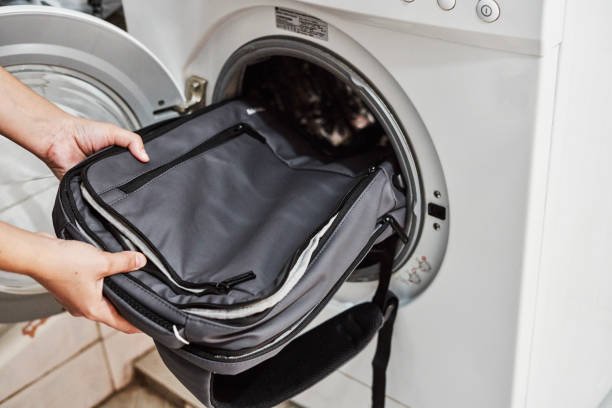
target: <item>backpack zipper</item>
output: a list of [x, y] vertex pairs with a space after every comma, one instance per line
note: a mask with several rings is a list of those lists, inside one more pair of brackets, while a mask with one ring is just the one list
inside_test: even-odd
[[215, 284], [215, 288], [218, 290], [219, 294], [227, 294], [235, 286], [248, 281], [252, 280], [256, 278], [256, 274], [252, 271], [246, 272], [227, 279], [223, 281], [219, 282]]
[[180, 164], [203, 153], [223, 144], [244, 133], [244, 124], [239, 124], [223, 131], [208, 139], [189, 151], [165, 164], [148, 171], [116, 188], [129, 195], [150, 181]]
[[401, 227], [400, 225], [394, 217], [390, 215], [387, 215], [383, 216], [382, 221], [388, 223], [389, 225], [394, 231], [398, 236], [400, 239], [404, 244], [408, 244], [409, 240], [409, 238], [405, 232]]

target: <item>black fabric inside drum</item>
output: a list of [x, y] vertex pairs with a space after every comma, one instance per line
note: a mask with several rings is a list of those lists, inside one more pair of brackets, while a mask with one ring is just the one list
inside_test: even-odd
[[315, 64], [298, 58], [286, 56], [275, 56], [248, 66], [245, 70], [241, 85], [242, 96], [269, 110], [278, 112], [293, 128], [298, 129], [306, 141], [319, 152], [333, 160], [340, 159], [371, 152], [382, 147], [391, 150], [389, 139], [378, 120], [359, 94], [350, 86], [331, 72]]

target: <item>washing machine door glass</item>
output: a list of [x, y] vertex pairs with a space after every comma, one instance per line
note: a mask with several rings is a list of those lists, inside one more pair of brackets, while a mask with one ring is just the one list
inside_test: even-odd
[[[125, 128], [134, 129], [176, 115], [171, 108], [184, 102], [178, 85], [158, 59], [140, 43], [118, 28], [102, 20], [80, 13], [52, 7], [10, 6], [0, 8], [0, 64], [24, 83], [71, 114], [117, 124]], [[53, 233], [51, 213], [58, 182], [45, 165], [28, 152], [0, 136], [0, 220], [29, 230]], [[27, 277], [0, 271], [0, 323], [28, 320], [59, 312], [61, 308], [39, 284]]]

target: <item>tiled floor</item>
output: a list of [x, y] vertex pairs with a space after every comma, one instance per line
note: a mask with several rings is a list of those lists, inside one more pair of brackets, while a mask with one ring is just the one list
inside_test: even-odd
[[166, 400], [159, 395], [143, 385], [137, 384], [133, 384], [118, 393], [112, 396], [107, 400], [100, 404], [97, 408], [170, 408], [181, 407], [177, 405]]
[[73, 318], [65, 313], [49, 318], [26, 323], [19, 323], [6, 328], [0, 339], [0, 408], [40, 406], [51, 408], [90, 408], [125, 386], [133, 379], [133, 361], [153, 347], [152, 341], [145, 334], [125, 335], [80, 318]]
[[[95, 408], [193, 408], [193, 406], [185, 402], [170, 401], [165, 399], [158, 393], [154, 391], [149, 387], [137, 382], [125, 388], [125, 389], [114, 395]], [[295, 408], [298, 407], [290, 403], [285, 403], [275, 408]]]
[[45, 376], [29, 387], [2, 403], [2, 408], [15, 408], [41, 406], [50, 407], [90, 407], [102, 400], [112, 391], [112, 385], [107, 372], [99, 367], [104, 367], [104, 353], [100, 343], [96, 343], [63, 365], [58, 369]]
[[[201, 408], [202, 406], [165, 367], [156, 351], [151, 351], [153, 344], [150, 338], [143, 334], [127, 335], [83, 319], [72, 318], [65, 313], [50, 318], [3, 327], [0, 339], [0, 408], [12, 408], [44, 406], [48, 408], [90, 408], [96, 406], [107, 408], [125, 407], [178, 408]], [[282, 408], [294, 407], [286, 404]]]
[[[204, 406], [176, 379], [163, 363], [158, 353], [154, 350], [135, 361], [135, 368], [138, 379], [144, 383], [150, 390], [154, 390], [161, 395], [167, 396], [167, 399], [176, 401], [174, 406], [184, 407], [203, 408]], [[287, 402], [276, 408], [297, 408], [297, 405]], [[104, 408], [116, 408], [112, 406], [104, 406]], [[159, 405], [159, 407], [165, 407], [165, 405]], [[155, 405], [151, 407], [158, 408]], [[133, 407], [140, 407], [136, 405]]]

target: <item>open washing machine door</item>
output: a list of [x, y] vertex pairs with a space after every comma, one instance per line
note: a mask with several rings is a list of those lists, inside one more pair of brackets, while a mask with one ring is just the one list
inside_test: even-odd
[[[178, 85], [158, 59], [140, 43], [120, 29], [102, 20], [77, 12], [51, 7], [25, 6], [0, 7], [0, 64], [24, 83], [71, 114], [117, 124], [125, 128], [134, 129], [174, 116], [185, 107], [183, 95]], [[0, 136], [0, 220], [33, 231], [53, 232], [51, 213], [58, 182], [46, 166], [31, 154], [5, 138]], [[61, 311], [61, 307], [45, 289], [32, 279], [19, 275], [0, 271], [0, 323], [23, 321], [50, 315]]]

